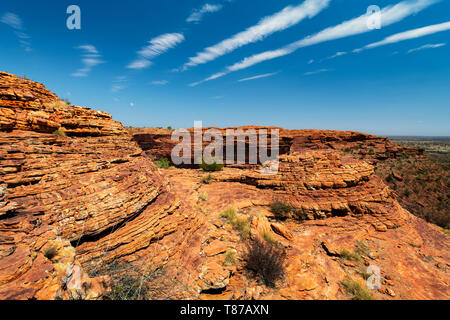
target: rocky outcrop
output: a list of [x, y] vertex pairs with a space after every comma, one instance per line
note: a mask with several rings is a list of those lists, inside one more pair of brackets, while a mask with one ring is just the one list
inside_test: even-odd
[[[163, 129], [126, 129], [107, 114], [63, 102], [41, 84], [0, 72], [0, 299], [101, 299], [111, 290], [114, 270], [103, 267], [117, 262], [144, 274], [152, 270], [151, 287], [166, 298], [221, 299], [349, 299], [341, 282], [352, 277], [364, 287], [368, 266], [375, 265], [381, 269], [382, 289], [371, 292], [376, 299], [445, 299], [449, 297], [449, 244], [447, 236], [437, 228], [413, 216], [399, 205], [394, 193], [374, 174], [374, 163], [384, 157], [394, 157], [404, 152], [421, 152], [399, 147], [383, 138], [352, 132], [308, 130], [280, 130], [280, 167], [277, 175], [261, 175], [261, 165], [234, 165], [212, 174], [205, 183], [205, 172], [191, 168], [172, 168], [164, 171], [156, 168], [149, 156], [170, 158], [171, 149], [177, 143], [170, 140], [171, 131]], [[286, 274], [273, 288], [267, 287], [245, 265], [246, 238], [220, 214], [229, 207], [237, 209], [237, 216], [248, 225], [250, 238], [261, 237], [286, 250]], [[288, 203], [296, 209], [288, 219], [280, 220], [269, 209], [274, 200]], [[345, 252], [353, 252], [354, 261], [346, 258]], [[239, 140], [245, 142], [244, 137], [237, 137], [233, 144]]]
[[[69, 298], [73, 296], [66, 292], [71, 287], [64, 284], [63, 275], [77, 272], [71, 279], [83, 279], [81, 264], [101, 258], [106, 261], [129, 255], [145, 248], [156, 238], [160, 239], [176, 230], [179, 221], [185, 221], [184, 216], [172, 215], [179, 202], [168, 194], [167, 183], [120, 123], [112, 120], [106, 113], [69, 105], [61, 101], [41, 84], [18, 78], [6, 73], [0, 73], [0, 179], [2, 183], [0, 190], [0, 298]], [[64, 255], [64, 259], [46, 257], [45, 251], [49, 243], [57, 243]], [[101, 297], [101, 291], [94, 295], [81, 291], [79, 297]], [[89, 282], [85, 287], [98, 289], [96, 284]]]
[[[318, 130], [288, 130], [276, 127], [246, 126], [242, 127], [218, 128], [202, 128], [202, 134], [208, 130], [213, 129], [219, 130], [222, 134], [224, 143], [224, 155], [226, 154], [225, 150], [227, 146], [227, 130], [237, 133], [233, 140], [235, 145], [239, 141], [244, 143], [248, 149], [249, 136], [257, 136], [250, 132], [253, 130], [258, 133], [261, 129], [266, 130], [269, 149], [271, 145], [271, 134], [276, 129], [279, 133], [279, 152], [281, 155], [285, 154], [302, 153], [309, 150], [339, 150], [355, 158], [364, 159], [372, 163], [389, 158], [394, 158], [405, 154], [414, 155], [419, 155], [423, 154], [423, 150], [412, 148], [403, 147], [391, 142], [385, 137], [380, 137], [368, 134], [350, 131]], [[149, 154], [159, 159], [164, 158], [171, 159], [171, 152], [173, 148], [179, 141], [172, 140], [173, 130], [154, 128], [128, 128], [129, 132], [133, 135], [134, 139], [141, 147], [145, 151]], [[191, 135], [192, 151], [194, 148], [194, 128], [186, 129]], [[210, 142], [203, 142], [203, 148], [210, 144]]]

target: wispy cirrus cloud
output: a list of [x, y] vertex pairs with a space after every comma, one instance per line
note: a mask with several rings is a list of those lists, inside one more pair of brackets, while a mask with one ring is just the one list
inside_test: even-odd
[[304, 73], [303, 75], [308, 76], [317, 74], [327, 72], [333, 71], [330, 69], [320, 69], [318, 70], [317, 70], [309, 72]]
[[417, 48], [416, 48], [411, 49], [407, 52], [410, 53], [423, 50], [437, 48], [442, 47], [446, 45], [446, 43], [440, 43], [438, 44], [428, 44], [421, 46]]
[[250, 77], [238, 80], [238, 82], [244, 82], [258, 79], [270, 77], [275, 75], [279, 73], [280, 72], [275, 72], [271, 73], [268, 73], [260, 75]]
[[126, 82], [128, 82], [128, 78], [125, 76], [118, 76], [113, 80], [113, 84], [111, 88], [111, 91], [114, 93], [118, 92], [125, 89], [127, 86], [126, 87]]
[[83, 65], [83, 67], [79, 69], [71, 75], [74, 77], [87, 77], [92, 69], [94, 67], [105, 62], [101, 60], [102, 56], [99, 53], [95, 46], [88, 44], [84, 45], [82, 45], [75, 48], [83, 51], [83, 52], [81, 61]]
[[334, 55], [330, 56], [327, 58], [325, 59], [332, 59], [348, 54], [348, 52], [342, 51], [338, 51], [340, 52], [336, 52]]
[[302, 4], [295, 6], [289, 6], [277, 13], [263, 18], [255, 25], [233, 36], [205, 49], [194, 57], [189, 58], [189, 61], [182, 66], [181, 70], [187, 70], [188, 68], [207, 63], [248, 44], [259, 41], [276, 32], [282, 31], [295, 25], [306, 18], [311, 18], [315, 16], [329, 5], [330, 0], [305, 0]]
[[355, 49], [354, 52], [360, 52], [367, 49], [370, 49], [382, 46], [399, 42], [407, 40], [414, 39], [429, 35], [436, 33], [445, 31], [450, 30], [450, 21], [440, 24], [432, 25], [403, 32], [392, 35], [380, 41], [369, 44], [359, 49]]
[[[226, 67], [226, 70], [215, 74], [213, 78], [210, 77], [198, 82], [194, 83], [196, 85], [208, 81], [219, 78], [233, 72], [247, 68], [266, 61], [292, 54], [299, 49], [328, 41], [339, 39], [372, 31], [367, 25], [368, 15], [366, 12], [365, 14], [332, 27], [327, 28], [317, 33], [287, 45], [279, 49], [264, 52], [250, 56], [233, 65]], [[387, 6], [381, 10], [382, 22], [383, 26], [387, 26], [400, 21], [407, 17], [417, 13], [434, 4], [441, 0], [407, 0], [392, 6]]]
[[155, 80], [157, 81], [152, 81], [151, 84], [154, 85], [160, 85], [158, 86], [165, 85], [166, 85], [170, 82], [166, 80]]
[[190, 23], [192, 22], [197, 23], [201, 21], [206, 14], [220, 11], [223, 7], [223, 5], [219, 4], [212, 4], [206, 3], [199, 9], [194, 9], [190, 15], [186, 20], [186, 22]]
[[183, 34], [177, 33], [166, 33], [154, 38], [148, 42], [150, 44], [142, 48], [138, 53], [138, 58], [129, 64], [126, 68], [133, 69], [142, 69], [146, 68], [152, 64], [152, 59], [166, 52], [170, 49], [176, 47], [177, 45], [185, 40]]
[[0, 22], [5, 24], [14, 29], [14, 32], [19, 39], [19, 42], [26, 52], [32, 51], [31, 44], [29, 40], [31, 37], [23, 31], [25, 30], [24, 25], [21, 18], [16, 14], [10, 12], [6, 12], [8, 13], [3, 14], [0, 19]]

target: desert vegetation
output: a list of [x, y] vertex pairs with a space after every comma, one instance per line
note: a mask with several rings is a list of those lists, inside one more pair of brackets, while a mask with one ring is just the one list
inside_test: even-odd
[[66, 135], [65, 131], [61, 128], [58, 129], [53, 132], [54, 135], [59, 136], [66, 136]]
[[171, 165], [170, 166], [170, 162], [167, 158], [164, 158], [160, 159], [161, 160], [155, 162], [155, 165], [159, 168], [165, 169], [169, 169]]
[[236, 265], [237, 261], [237, 259], [236, 255], [237, 255], [235, 250], [227, 250], [225, 253], [224, 266], [232, 266]]
[[274, 287], [277, 281], [283, 278], [285, 271], [285, 263], [286, 255], [284, 251], [267, 241], [264, 241], [258, 238], [256, 238], [247, 244], [247, 251], [244, 258], [246, 263], [246, 267], [256, 273], [267, 286]]
[[294, 218], [294, 219], [302, 221], [307, 219], [307, 216], [302, 212], [295, 207], [288, 203], [283, 201], [274, 201], [270, 206], [270, 211], [274, 214], [275, 218], [283, 221], [289, 218]]
[[207, 175], [203, 177], [202, 176], [201, 182], [204, 184], [211, 184], [213, 182], [214, 178], [212, 174], [209, 174]]
[[374, 297], [370, 294], [368, 290], [363, 287], [356, 281], [350, 278], [348, 278], [341, 282], [345, 289], [347, 293], [351, 296], [352, 300], [374, 300]]
[[396, 193], [402, 205], [412, 213], [428, 221], [446, 229], [450, 229], [450, 166], [450, 154], [440, 153], [428, 153], [424, 156], [420, 157], [409, 157], [405, 156], [386, 160], [379, 163], [376, 168], [376, 174], [386, 182]]
[[243, 239], [247, 239], [250, 233], [250, 225], [249, 221], [247, 217], [242, 217], [238, 216], [236, 209], [232, 208], [229, 208], [222, 212], [221, 217], [232, 225], [235, 230], [239, 231], [240, 234]]
[[91, 277], [106, 275], [110, 277], [110, 291], [103, 298], [107, 300], [167, 300], [174, 299], [179, 292], [187, 289], [173, 277], [168, 274], [168, 267], [148, 265], [144, 270], [124, 261], [113, 261], [101, 264], [90, 273]]
[[204, 170], [202, 171], [211, 172], [220, 171], [224, 168], [224, 164], [219, 161], [220, 160], [213, 158], [207, 159], [203, 158], [205, 159], [202, 159], [202, 163], [200, 164], [200, 168]]

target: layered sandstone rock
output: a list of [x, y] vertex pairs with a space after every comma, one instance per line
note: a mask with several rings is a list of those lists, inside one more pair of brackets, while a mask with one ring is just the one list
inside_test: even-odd
[[[159, 270], [151, 285], [165, 298], [224, 299], [348, 299], [341, 281], [351, 278], [365, 286], [364, 274], [369, 264], [381, 268], [382, 289], [371, 292], [377, 299], [449, 299], [449, 244], [447, 236], [437, 228], [413, 216], [399, 205], [393, 192], [374, 175], [374, 163], [383, 157], [393, 157], [403, 152], [421, 152], [401, 148], [383, 138], [358, 133], [314, 130], [280, 130], [280, 155], [279, 172], [275, 175], [261, 175], [261, 164], [231, 166], [212, 174], [211, 183], [203, 183], [206, 173], [196, 169], [177, 168], [159, 171], [142, 149], [150, 155], [169, 158], [175, 142], [170, 140], [171, 131], [163, 129], [131, 129], [133, 136], [107, 114], [63, 103], [43, 85], [0, 72], [0, 299], [98, 299], [108, 292], [111, 285], [109, 274], [98, 272], [108, 263], [120, 262], [138, 269], [143, 275], [150, 270]], [[248, 221], [250, 238], [265, 237], [283, 247], [287, 254], [286, 273], [274, 288], [266, 287], [257, 276], [245, 268], [246, 239], [220, 214], [229, 207], [235, 208], [239, 217]], [[286, 220], [278, 220], [269, 209], [273, 201], [285, 201], [296, 207], [296, 213]], [[343, 250], [359, 252], [358, 262], [345, 260]], [[247, 142], [241, 135], [232, 142]]]
[[[368, 134], [350, 131], [318, 130], [288, 130], [276, 127], [245, 126], [243, 127], [217, 128], [203, 128], [197, 132], [204, 133], [212, 129], [221, 132], [224, 143], [224, 149], [223, 153], [225, 156], [227, 147], [236, 147], [238, 141], [243, 143], [248, 151], [250, 137], [257, 139], [259, 134], [263, 129], [267, 134], [267, 145], [270, 150], [271, 143], [271, 134], [278, 134], [279, 146], [279, 154], [285, 154], [302, 153], [308, 150], [339, 150], [353, 157], [367, 160], [372, 163], [376, 163], [378, 160], [390, 158], [405, 154], [415, 155], [419, 155], [423, 154], [423, 150], [412, 148], [403, 147], [391, 142], [385, 137], [380, 137]], [[154, 128], [128, 128], [129, 132], [133, 135], [135, 141], [140, 145], [143, 150], [157, 158], [164, 158], [171, 159], [171, 152], [174, 146], [178, 144], [178, 141], [172, 139], [173, 130]], [[194, 149], [194, 128], [185, 130], [191, 134], [192, 151]], [[227, 137], [231, 137], [233, 142], [234, 146], [227, 142]], [[202, 146], [204, 148], [211, 143], [204, 141]], [[248, 164], [248, 153], [246, 160]]]
[[[129, 255], [136, 251], [145, 249], [153, 239], [161, 238], [177, 229], [177, 224], [186, 219], [172, 213], [179, 203], [167, 193], [167, 183], [119, 122], [113, 121], [108, 114], [84, 108], [66, 105], [41, 84], [18, 78], [6, 73], [0, 73], [0, 178], [2, 183], [0, 190], [0, 298], [71, 298], [70, 287], [63, 282], [63, 275], [78, 270], [73, 279], [86, 278], [79, 263], [100, 258], [105, 261]], [[54, 242], [59, 242], [65, 255], [62, 263], [59, 258], [48, 259], [45, 255], [46, 246]], [[101, 297], [101, 290], [94, 294], [88, 293], [99, 285], [90, 282], [79, 290], [78, 297]], [[56, 134], [62, 131], [65, 135]]]

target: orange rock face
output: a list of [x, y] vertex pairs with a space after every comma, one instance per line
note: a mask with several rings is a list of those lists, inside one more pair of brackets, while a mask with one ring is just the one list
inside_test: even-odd
[[[0, 178], [2, 182], [0, 201], [0, 298], [24, 298], [43, 297], [48, 298], [69, 297], [62, 288], [70, 291], [70, 286], [63, 283], [64, 274], [76, 269], [78, 282], [82, 273], [79, 263], [100, 257], [105, 260], [127, 255], [148, 245], [154, 237], [163, 237], [177, 228], [177, 218], [159, 220], [172, 213], [177, 204], [167, 191], [167, 183], [121, 125], [105, 113], [64, 104], [42, 85], [0, 72]], [[54, 261], [45, 257], [46, 246], [53, 240], [64, 246], [64, 263]], [[56, 129], [64, 131], [66, 136], [52, 134]], [[77, 294], [89, 297], [81, 288]], [[47, 280], [38, 282], [37, 274]], [[98, 286], [89, 284], [90, 291]], [[146, 216], [144, 225], [139, 220]]]
[[[165, 270], [166, 274], [175, 284], [165, 288], [165, 298], [220, 299], [349, 299], [342, 282], [350, 278], [365, 286], [368, 266], [380, 268], [382, 288], [369, 291], [376, 299], [446, 299], [450, 298], [449, 253], [449, 238], [437, 228], [413, 216], [399, 205], [394, 194], [373, 172], [376, 160], [404, 152], [420, 152], [401, 148], [386, 139], [359, 133], [311, 130], [280, 130], [280, 167], [277, 175], [261, 175], [259, 165], [230, 166], [211, 174], [210, 183], [204, 183], [205, 172], [191, 168], [157, 169], [146, 154], [169, 158], [174, 142], [170, 140], [170, 131], [162, 129], [131, 130], [132, 135], [106, 113], [65, 104], [42, 85], [0, 72], [0, 299], [100, 299], [110, 291], [111, 283], [109, 274], [98, 276], [96, 271], [109, 262], [121, 261], [136, 267], [143, 272], [149, 269]], [[273, 287], [266, 287], [258, 276], [245, 267], [246, 237], [229, 221], [220, 216], [229, 207], [236, 209], [238, 217], [248, 224], [250, 238], [261, 237], [275, 243], [286, 251], [285, 276]], [[281, 221], [269, 210], [273, 201], [284, 201], [296, 208], [289, 218]]]
[[[285, 154], [302, 153], [308, 150], [340, 150], [355, 158], [364, 159], [369, 162], [375, 163], [379, 160], [397, 156], [397, 155], [406, 153], [414, 155], [420, 155], [424, 151], [418, 149], [402, 147], [391, 142], [385, 137], [380, 137], [368, 134], [350, 131], [316, 130], [287, 130], [282, 128], [272, 127], [245, 126], [243, 127], [217, 128], [201, 128], [203, 133], [210, 129], [217, 129], [222, 133], [224, 144], [224, 155], [226, 154], [225, 150], [228, 145], [227, 142], [227, 130], [236, 133], [233, 141], [235, 145], [239, 141], [245, 143], [248, 150], [249, 136], [256, 136], [261, 129], [266, 130], [268, 135], [268, 145], [270, 148], [271, 142], [271, 133], [277, 130], [279, 137], [279, 152], [281, 155]], [[150, 128], [128, 128], [128, 131], [133, 135], [134, 139], [141, 147], [146, 152], [158, 158], [164, 158], [171, 159], [171, 151], [178, 141], [172, 140], [172, 136], [173, 130]], [[186, 130], [191, 133], [192, 151], [194, 147], [194, 128]], [[203, 148], [204, 148], [212, 142], [203, 142]], [[256, 134], [250, 131], [255, 130]]]

